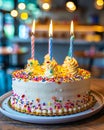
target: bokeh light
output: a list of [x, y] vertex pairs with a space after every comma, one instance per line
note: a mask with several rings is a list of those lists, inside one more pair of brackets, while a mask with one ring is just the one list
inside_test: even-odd
[[24, 20], [28, 19], [28, 13], [26, 12], [22, 12], [20, 16], [21, 19]]
[[50, 8], [50, 4], [48, 3], [44, 3], [43, 2], [42, 7], [44, 10], [49, 10]]
[[68, 11], [72, 12], [76, 10], [76, 4], [75, 6], [74, 2], [70, 1], [66, 3], [66, 7]]
[[12, 18], [13, 17], [17, 17], [18, 15], [18, 11], [16, 10], [12, 10], [11, 13]]
[[23, 3], [19, 3], [18, 6], [18, 7], [20, 10], [24, 10], [26, 7], [27, 6]]

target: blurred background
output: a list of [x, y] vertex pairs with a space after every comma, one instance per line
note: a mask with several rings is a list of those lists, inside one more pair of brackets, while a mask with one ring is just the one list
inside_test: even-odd
[[44, 56], [48, 53], [48, 49], [49, 33], [48, 34], [50, 19], [54, 20], [53, 21], [53, 55], [59, 64], [62, 64], [64, 59], [68, 53], [69, 48], [70, 44], [70, 23], [72, 19], [74, 22], [74, 33], [75, 37], [74, 44], [74, 57], [78, 60], [79, 66], [89, 70], [92, 74], [92, 77], [99, 78], [104, 78], [104, 0], [86, 0], [88, 1], [80, 0], [0, 0], [0, 95], [11, 90], [11, 84], [12, 86], [11, 78], [11, 74], [14, 70], [23, 68], [27, 64], [27, 59], [31, 57], [31, 39], [30, 35], [33, 21], [35, 19], [36, 23], [35, 34], [35, 58], [39, 60], [40, 64], [44, 61]]

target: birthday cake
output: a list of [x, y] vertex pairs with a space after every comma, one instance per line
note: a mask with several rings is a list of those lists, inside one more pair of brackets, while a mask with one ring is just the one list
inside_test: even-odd
[[18, 111], [21, 112], [35, 115], [40, 116], [60, 116], [65, 115], [72, 114], [84, 111], [90, 108], [95, 104], [96, 100], [92, 94], [90, 88], [90, 79], [91, 75], [90, 72], [84, 69], [80, 68], [77, 61], [74, 57], [66, 56], [66, 57], [62, 65], [59, 65], [53, 57], [51, 61], [49, 55], [46, 55], [43, 64], [39, 64], [38, 60], [32, 59], [28, 59], [27, 66], [23, 69], [14, 71], [12, 75], [12, 86], [13, 92], [12, 90], [12, 95], [10, 98], [10, 105], [13, 109]]

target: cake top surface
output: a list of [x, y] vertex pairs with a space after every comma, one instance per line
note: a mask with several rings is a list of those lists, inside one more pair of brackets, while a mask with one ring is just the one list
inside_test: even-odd
[[50, 58], [48, 54], [44, 57], [44, 61], [43, 64], [40, 65], [38, 61], [39, 60], [31, 59], [33, 58], [29, 59], [28, 59], [26, 67], [23, 69], [14, 71], [12, 74], [12, 76], [15, 80], [15, 78], [26, 81], [30, 81], [29, 80], [37, 82], [57, 82], [59, 83], [64, 82], [68, 82], [77, 80], [78, 82], [78, 80], [87, 79], [91, 77], [91, 76], [90, 72], [84, 69], [80, 68], [79, 67], [77, 60], [73, 57], [72, 58], [68, 56], [67, 55], [62, 65], [59, 65], [53, 57], [51, 61]]

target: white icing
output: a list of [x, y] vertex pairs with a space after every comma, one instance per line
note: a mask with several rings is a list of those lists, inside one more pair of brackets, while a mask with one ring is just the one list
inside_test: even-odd
[[17, 106], [16, 107], [19, 109], [21, 106], [19, 103], [15, 105]]
[[56, 114], [56, 110], [54, 109], [53, 108], [53, 113]]
[[77, 109], [75, 108], [73, 108], [73, 110], [75, 113]]
[[[65, 114], [68, 113], [72, 114], [73, 112], [76, 113], [78, 109], [78, 111], [79, 111], [85, 108], [86, 108], [86, 106], [90, 105], [88, 98], [88, 95], [86, 95], [90, 90], [90, 79], [77, 81], [69, 82], [64, 82], [60, 84], [53, 82], [41, 82], [29, 81], [25, 82], [24, 80], [20, 80], [16, 79], [12, 81], [12, 86], [14, 95], [15, 96], [11, 97], [11, 104], [12, 104], [17, 100], [14, 98], [18, 98], [18, 101], [16, 105], [16, 102], [14, 106], [17, 110], [19, 109], [23, 110], [25, 109], [27, 113], [32, 112], [36, 112], [37, 115], [41, 115], [41, 114], [45, 115], [49, 115], [53, 113], [53, 115], [61, 114], [64, 112]], [[27, 105], [26, 106], [24, 109], [23, 104]], [[50, 108], [51, 105], [52, 111], [48, 108]], [[88, 105], [85, 105], [86, 104]], [[79, 107], [80, 106], [82, 107]], [[72, 108], [69, 108], [70, 107]]]
[[64, 108], [64, 112], [67, 112], [67, 110], [68, 109]]
[[35, 109], [33, 108], [31, 108], [31, 112], [35, 112]]
[[44, 109], [43, 111], [42, 109], [42, 113], [45, 114], [48, 112]]
[[36, 109], [37, 114], [38, 113], [41, 113], [41, 110], [40, 109]]
[[78, 107], [78, 110], [82, 109], [80, 108], [82, 107]]
[[22, 104], [20, 106], [22, 111], [24, 109], [24, 105]]
[[84, 103], [84, 107], [87, 107], [86, 103], [85, 105]]
[[48, 114], [51, 114], [51, 110], [48, 110]]
[[61, 114], [63, 112], [62, 109], [59, 109], [58, 113], [59, 112]]
[[49, 78], [53, 77], [53, 74], [52, 74], [50, 69], [47, 69], [45, 73], [45, 76]]
[[72, 108], [69, 108], [69, 112], [72, 112]]
[[59, 89], [60, 92], [62, 92], [62, 89]]
[[[89, 79], [85, 80], [76, 81], [67, 83], [63, 83], [59, 84], [54, 82], [36, 82], [32, 81], [24, 82], [23, 80], [19, 80], [17, 79], [12, 81], [12, 86], [14, 93], [18, 94], [21, 97], [24, 93], [25, 95], [25, 96], [28, 100], [29, 101], [34, 100], [38, 98], [39, 98], [42, 103], [45, 102], [45, 103], [52, 102], [52, 97], [54, 96], [58, 98], [59, 99], [63, 99], [63, 102], [68, 100], [68, 99], [76, 101], [76, 100], [80, 100], [84, 98], [82, 97], [77, 97], [78, 94], [82, 95], [86, 95], [90, 90], [90, 84]], [[62, 91], [60, 93], [60, 90], [64, 90]]]

